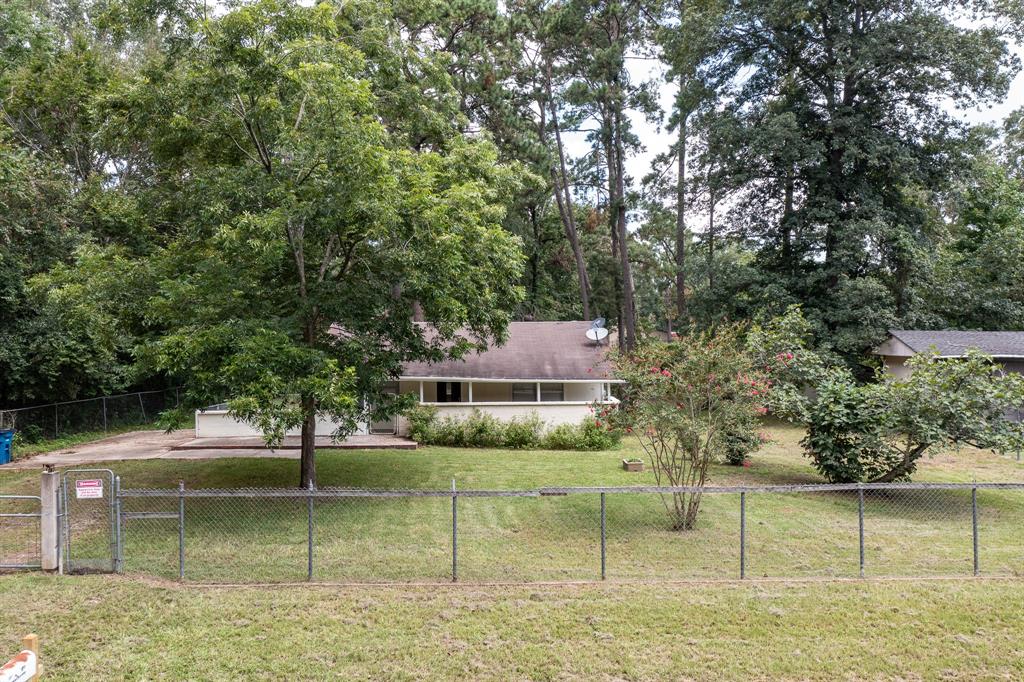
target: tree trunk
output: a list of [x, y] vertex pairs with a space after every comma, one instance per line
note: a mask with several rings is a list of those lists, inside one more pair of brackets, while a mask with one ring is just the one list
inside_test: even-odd
[[309, 395], [302, 398], [302, 406], [304, 418], [301, 431], [300, 480], [300, 487], [307, 488], [311, 485], [316, 486], [315, 456], [316, 414], [316, 400]]
[[782, 258], [784, 271], [791, 276], [795, 269], [792, 265], [792, 217], [794, 209], [794, 196], [795, 186], [794, 169], [791, 164], [786, 173], [784, 196], [784, 207], [781, 227], [782, 237]]
[[679, 115], [678, 164], [676, 227], [676, 251], [675, 255], [676, 275], [676, 306], [681, 328], [688, 318], [688, 312], [686, 292], [686, 242], [687, 234], [685, 193], [687, 125], [685, 112], [680, 108]]
[[551, 114], [551, 122], [555, 137], [558, 160], [558, 169], [552, 168], [554, 194], [566, 235], [574, 255], [578, 277], [583, 316], [585, 320], [591, 319], [590, 304], [590, 284], [584, 256], [578, 235], [566, 168], [564, 149], [561, 137], [557, 106], [552, 94], [551, 79], [551, 65], [549, 60], [546, 64], [546, 77], [545, 82], [546, 94]]
[[608, 219], [613, 267], [613, 296], [616, 309], [616, 325], [618, 346], [621, 351], [626, 349], [626, 335], [624, 329], [624, 321], [622, 301], [622, 272], [620, 267], [618, 226], [615, 200], [617, 183], [616, 178], [616, 168], [611, 135], [608, 131], [610, 127], [610, 117], [605, 116], [604, 129], [602, 135], [606, 161], [608, 189]]
[[714, 219], [715, 209], [717, 198], [713, 186], [709, 191], [709, 209], [708, 232], [708, 260], [707, 264], [708, 272], [708, 282], [709, 296], [712, 295], [715, 285], [714, 273], [715, 243], [715, 230]]
[[[312, 395], [303, 395], [301, 401], [303, 420], [301, 431], [300, 456], [300, 487], [307, 488], [311, 485], [316, 487], [315, 454], [315, 444], [317, 413], [317, 401]], [[315, 342], [315, 322], [308, 320], [304, 326], [303, 335], [305, 343], [312, 347]]]
[[919, 444], [912, 449], [905, 452], [902, 462], [892, 469], [884, 474], [868, 482], [870, 483], [890, 483], [903, 476], [910, 473], [916, 462], [923, 454], [930, 444]]
[[622, 112], [617, 108], [614, 115], [614, 128], [616, 176], [615, 182], [616, 196], [615, 210], [623, 288], [622, 292], [623, 312], [623, 329], [625, 333], [624, 346], [627, 351], [633, 350], [636, 342], [636, 321], [634, 287], [629, 256], [624, 183], [624, 152], [622, 136]]

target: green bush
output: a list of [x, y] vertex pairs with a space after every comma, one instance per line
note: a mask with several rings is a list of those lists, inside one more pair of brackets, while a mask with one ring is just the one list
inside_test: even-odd
[[540, 444], [543, 427], [543, 423], [536, 413], [532, 413], [527, 418], [517, 418], [505, 423], [504, 430], [503, 447], [515, 449], [525, 449], [535, 447]]
[[14, 444], [35, 444], [44, 440], [44, 434], [42, 430], [38, 425], [33, 424], [16, 431], [15, 435]]
[[586, 419], [579, 424], [561, 424], [552, 429], [545, 434], [542, 442], [543, 448], [555, 450], [578, 450], [593, 451], [610, 449], [617, 446], [621, 439], [621, 433], [614, 429], [610, 430], [593, 419]]
[[474, 408], [466, 419], [462, 421], [463, 437], [463, 445], [467, 447], [477, 447], [492, 448], [504, 446], [505, 429], [503, 424], [493, 416]]
[[609, 449], [618, 445], [621, 435], [617, 430], [609, 430], [592, 419], [588, 419], [577, 425], [561, 425], [544, 434], [544, 423], [535, 412], [526, 417], [518, 417], [509, 421], [502, 421], [475, 408], [468, 417], [461, 419], [450, 417], [439, 419], [436, 407], [419, 405], [406, 413], [410, 425], [409, 436], [420, 444], [453, 447], [498, 448], [521, 449], [537, 447], [561, 450], [600, 450]]
[[417, 405], [410, 410], [405, 415], [409, 423], [409, 436], [417, 442], [421, 442], [425, 443], [434, 440], [437, 420], [437, 410], [435, 407], [423, 405]]

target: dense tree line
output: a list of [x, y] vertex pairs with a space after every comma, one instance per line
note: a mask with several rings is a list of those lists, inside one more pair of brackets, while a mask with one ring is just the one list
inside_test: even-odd
[[[802, 303], [819, 347], [856, 366], [889, 327], [1022, 329], [1024, 317], [1024, 112], [1010, 116], [1002, 128], [968, 127], [949, 110], [1005, 101], [1018, 66], [1011, 49], [1024, 35], [1024, 12], [1018, 2], [901, 0], [559, 0], [407, 0], [302, 4], [276, 0], [220, 5], [179, 0], [10, 0], [0, 12], [0, 405], [85, 397], [182, 374], [205, 377], [193, 400], [248, 395], [251, 418], [274, 431], [303, 422], [301, 412], [262, 414], [259, 405], [288, 390], [346, 409], [336, 387], [359, 385], [364, 392], [409, 354], [426, 357], [442, 352], [411, 337], [406, 322], [416, 308], [448, 330], [467, 325], [484, 336], [508, 319], [608, 318], [627, 349], [646, 333], [766, 318]], [[673, 139], [640, 178], [630, 176], [631, 161], [649, 144], [636, 129], [642, 119], [670, 130]], [[335, 321], [351, 336], [323, 337], [324, 325]], [[666, 87], [676, 93], [667, 111], [658, 106]]]

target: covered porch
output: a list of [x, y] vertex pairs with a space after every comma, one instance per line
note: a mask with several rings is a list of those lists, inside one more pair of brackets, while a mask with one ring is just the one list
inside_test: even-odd
[[[464, 418], [476, 409], [504, 421], [536, 414], [548, 428], [562, 424], [577, 424], [591, 415], [591, 406], [595, 404], [613, 404], [618, 402], [612, 394], [612, 385], [619, 381], [606, 379], [562, 381], [482, 378], [478, 379], [450, 377], [402, 377], [398, 384], [399, 393], [416, 395], [420, 403], [437, 409], [439, 417]], [[399, 418], [398, 433], [407, 433], [406, 420]]]

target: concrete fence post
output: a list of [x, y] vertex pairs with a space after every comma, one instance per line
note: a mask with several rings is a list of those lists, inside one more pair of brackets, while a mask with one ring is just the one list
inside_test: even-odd
[[41, 566], [43, 570], [54, 571], [60, 568], [60, 558], [59, 513], [59, 503], [58, 499], [60, 484], [60, 474], [49, 467], [41, 476], [40, 540], [41, 552]]

